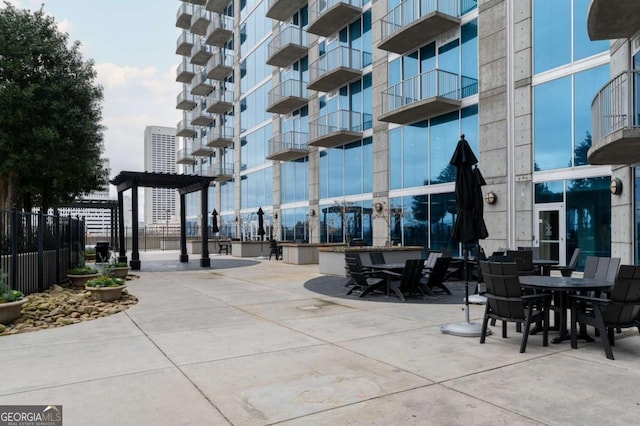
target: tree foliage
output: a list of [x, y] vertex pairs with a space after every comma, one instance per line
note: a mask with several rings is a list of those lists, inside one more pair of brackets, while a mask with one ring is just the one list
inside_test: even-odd
[[102, 117], [103, 88], [97, 84], [93, 61], [84, 61], [77, 41], [69, 45], [68, 34], [59, 31], [54, 20], [41, 11], [20, 10], [5, 2], [5, 7], [0, 12], [0, 115], [0, 207], [9, 208], [14, 204], [25, 211], [37, 206], [45, 210], [70, 202], [79, 195], [103, 188], [107, 182], [108, 172], [101, 157], [104, 151]]

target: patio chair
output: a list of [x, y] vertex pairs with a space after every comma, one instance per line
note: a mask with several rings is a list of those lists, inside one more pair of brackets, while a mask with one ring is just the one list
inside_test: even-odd
[[420, 284], [425, 261], [424, 259], [409, 259], [405, 261], [405, 265], [402, 274], [391, 271], [382, 271], [387, 275], [388, 287], [389, 291], [391, 291], [404, 302], [406, 300], [405, 296], [419, 295], [424, 298], [425, 294], [424, 289]]
[[594, 326], [599, 332], [606, 357], [613, 360], [612, 346], [614, 346], [614, 329], [636, 327], [640, 333], [640, 266], [622, 265], [619, 269], [613, 288], [607, 299], [580, 295], [568, 295], [571, 308], [571, 347], [577, 349], [577, 324], [581, 324]]
[[272, 255], [275, 255], [276, 260], [281, 260], [282, 258], [282, 246], [278, 245], [277, 241], [274, 239], [270, 239], [270, 249], [269, 260], [270, 260]]
[[563, 277], [571, 277], [577, 266], [578, 261], [581, 253], [581, 248], [575, 248], [572, 254], [570, 261], [565, 265], [553, 265], [548, 268], [552, 271], [559, 271]]
[[515, 322], [523, 326], [520, 353], [524, 353], [532, 324], [541, 320], [543, 327], [543, 346], [548, 346], [548, 328], [549, 316], [547, 307], [550, 302], [550, 294], [542, 294], [524, 295], [519, 282], [517, 263], [501, 262], [479, 261], [487, 290], [484, 295], [487, 299], [481, 334], [480, 343], [484, 343], [489, 319], [502, 320], [502, 337], [507, 339], [507, 322]]
[[382, 264], [386, 263], [383, 252], [369, 252], [369, 257], [372, 265], [381, 264]]
[[533, 275], [535, 272], [533, 264], [533, 252], [530, 250], [506, 250], [506, 256], [510, 256], [514, 258], [516, 263], [518, 266], [518, 275]]
[[449, 274], [449, 265], [452, 257], [438, 256], [432, 268], [424, 274], [424, 276], [420, 281], [420, 286], [425, 294], [434, 296], [436, 291], [445, 294], [451, 295], [451, 291], [446, 286], [444, 282], [447, 278]]
[[351, 286], [350, 290], [345, 294], [350, 295], [355, 292], [358, 293], [360, 298], [365, 296], [374, 290], [378, 289], [386, 292], [386, 279], [380, 274], [363, 268], [359, 254], [349, 254], [345, 256], [346, 266], [350, 275], [350, 280], [344, 285]]

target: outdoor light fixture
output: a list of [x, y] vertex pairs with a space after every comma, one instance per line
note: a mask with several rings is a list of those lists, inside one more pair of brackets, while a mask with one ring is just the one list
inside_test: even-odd
[[383, 206], [382, 203], [378, 202], [374, 204], [374, 208], [377, 212], [381, 212], [383, 210]]
[[235, 217], [235, 222], [238, 222], [239, 220], [238, 216]]
[[619, 195], [622, 193], [623, 187], [622, 181], [618, 178], [613, 178], [611, 181], [610, 186], [610, 190], [611, 194], [615, 195]]
[[309, 215], [311, 216], [315, 216], [316, 213], [314, 209], [310, 209], [309, 211]]
[[492, 205], [496, 203], [497, 199], [497, 198], [496, 194], [490, 191], [490, 192], [487, 193], [485, 197], [485, 200], [487, 204]]
[[278, 213], [276, 212], [275, 211], [273, 215], [274, 219], [277, 219], [278, 217]]

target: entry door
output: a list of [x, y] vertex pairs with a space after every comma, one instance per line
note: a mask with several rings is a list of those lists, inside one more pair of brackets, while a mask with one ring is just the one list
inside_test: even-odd
[[540, 248], [540, 254], [541, 258], [546, 259], [557, 260], [561, 264], [566, 264], [566, 244], [565, 237], [566, 233], [565, 212], [564, 205], [560, 204], [545, 204], [536, 206], [535, 217], [536, 222], [535, 231], [535, 239], [534, 244]]

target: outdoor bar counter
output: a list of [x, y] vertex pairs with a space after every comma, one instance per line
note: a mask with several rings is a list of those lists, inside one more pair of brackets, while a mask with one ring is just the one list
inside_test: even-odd
[[324, 248], [345, 247], [345, 243], [295, 243], [287, 241], [278, 242], [282, 247], [282, 259], [284, 263], [297, 264], [319, 264], [319, 249]]
[[354, 246], [354, 247], [341, 245], [333, 247], [318, 247], [319, 263], [319, 273], [324, 274], [346, 277], [345, 260], [345, 253], [360, 253], [361, 259], [363, 264], [369, 264], [370, 262], [368, 253], [373, 252], [383, 252], [386, 263], [397, 263], [406, 261], [408, 259], [415, 259], [421, 257], [423, 248], [419, 246]]

